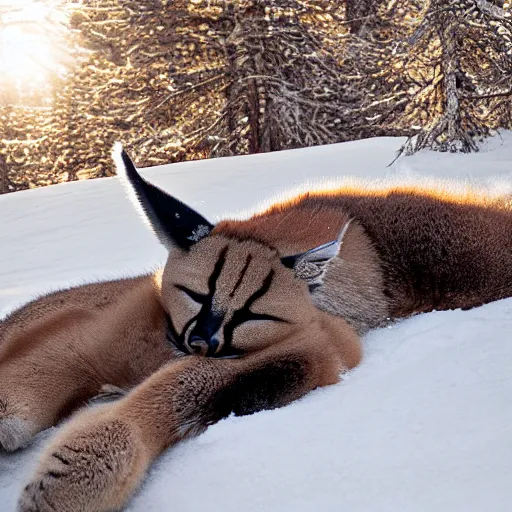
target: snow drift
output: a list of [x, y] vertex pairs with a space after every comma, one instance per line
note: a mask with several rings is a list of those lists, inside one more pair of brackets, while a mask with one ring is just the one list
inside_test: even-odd
[[[467, 311], [437, 312], [421, 315], [374, 332], [365, 337], [365, 362], [338, 385], [316, 391], [288, 407], [241, 418], [230, 417], [209, 429], [204, 435], [175, 447], [162, 456], [128, 509], [132, 512], [171, 510], [183, 512], [210, 511], [383, 511], [509, 511], [512, 493], [512, 298]], [[60, 185], [0, 196], [0, 316], [40, 293], [72, 284], [140, 273], [164, 261], [166, 253], [133, 210], [116, 178]], [[148, 178], [190, 204], [213, 221], [228, 212], [253, 211], [263, 200], [302, 184], [346, 176], [406, 180], [426, 179], [476, 184], [494, 193], [512, 193], [512, 133], [507, 132], [488, 141], [479, 154], [457, 155], [425, 152], [399, 160], [388, 168], [402, 139], [382, 138], [268, 154], [175, 164], [144, 171]], [[15, 454], [0, 453], [0, 511], [14, 512], [17, 498], [37, 459], [37, 455], [56, 428], [42, 433], [33, 447]]]

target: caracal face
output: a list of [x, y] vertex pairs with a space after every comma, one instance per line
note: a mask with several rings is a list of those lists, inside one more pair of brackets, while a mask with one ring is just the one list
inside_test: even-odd
[[318, 313], [312, 302], [307, 284], [296, 277], [292, 271], [284, 266], [276, 250], [253, 241], [240, 241], [217, 235], [212, 235], [194, 245], [189, 251], [176, 250], [172, 252], [165, 267], [162, 280], [162, 299], [169, 316], [170, 330], [176, 344], [186, 352], [216, 357], [232, 357], [263, 349], [306, 327]]

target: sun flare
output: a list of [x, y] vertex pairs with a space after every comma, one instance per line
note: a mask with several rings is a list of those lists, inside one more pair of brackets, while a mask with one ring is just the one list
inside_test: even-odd
[[52, 82], [65, 74], [72, 60], [72, 53], [68, 43], [67, 12], [65, 3], [60, 0], [0, 0], [0, 84], [4, 90], [12, 89], [18, 97], [30, 96], [43, 89], [47, 89]]

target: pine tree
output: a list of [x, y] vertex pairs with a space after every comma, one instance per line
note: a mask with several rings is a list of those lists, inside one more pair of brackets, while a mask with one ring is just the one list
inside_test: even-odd
[[300, 147], [336, 142], [344, 138], [340, 116], [340, 112], [345, 102], [345, 88], [340, 76], [340, 67], [331, 50], [333, 46], [340, 45], [342, 36], [337, 28], [337, 20], [341, 19], [342, 9], [328, 1], [271, 0], [267, 1], [242, 1], [233, 6], [232, 13], [234, 21], [233, 29], [225, 42], [229, 64], [228, 73], [227, 102], [224, 110], [228, 123], [228, 130], [224, 135], [223, 151], [227, 154], [240, 154]]
[[20, 102], [6, 86], [0, 88], [0, 154], [3, 158], [3, 189], [11, 190], [62, 181], [112, 175], [111, 146], [118, 139], [133, 153], [139, 167], [200, 158], [272, 151], [385, 135], [408, 136], [408, 142], [401, 150], [409, 153], [425, 148], [447, 151], [475, 151], [479, 140], [499, 128], [512, 128], [512, 25], [510, 2], [481, 0], [344, 0], [103, 0], [85, 0], [76, 5], [70, 20], [70, 45], [80, 57], [64, 83], [55, 83], [52, 105], [38, 105], [35, 97]]
[[417, 137], [409, 145], [408, 152], [426, 148], [444, 151], [476, 151], [478, 138], [489, 135], [492, 129], [500, 127], [512, 127], [512, 112], [510, 108], [510, 99], [512, 95], [512, 18], [504, 8], [484, 0], [460, 0], [448, 3], [438, 0], [433, 0], [422, 22], [413, 35], [411, 47], [414, 52], [435, 42], [436, 48], [430, 52], [430, 66], [433, 70], [433, 85], [431, 94], [436, 96], [435, 102], [438, 114], [429, 124], [423, 126]]

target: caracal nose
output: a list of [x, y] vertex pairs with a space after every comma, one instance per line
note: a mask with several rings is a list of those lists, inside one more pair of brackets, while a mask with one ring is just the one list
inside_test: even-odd
[[192, 349], [195, 353], [200, 355], [204, 355], [207, 353], [209, 346], [206, 340], [205, 341], [202, 337], [195, 335], [193, 335], [190, 340], [189, 344]]

